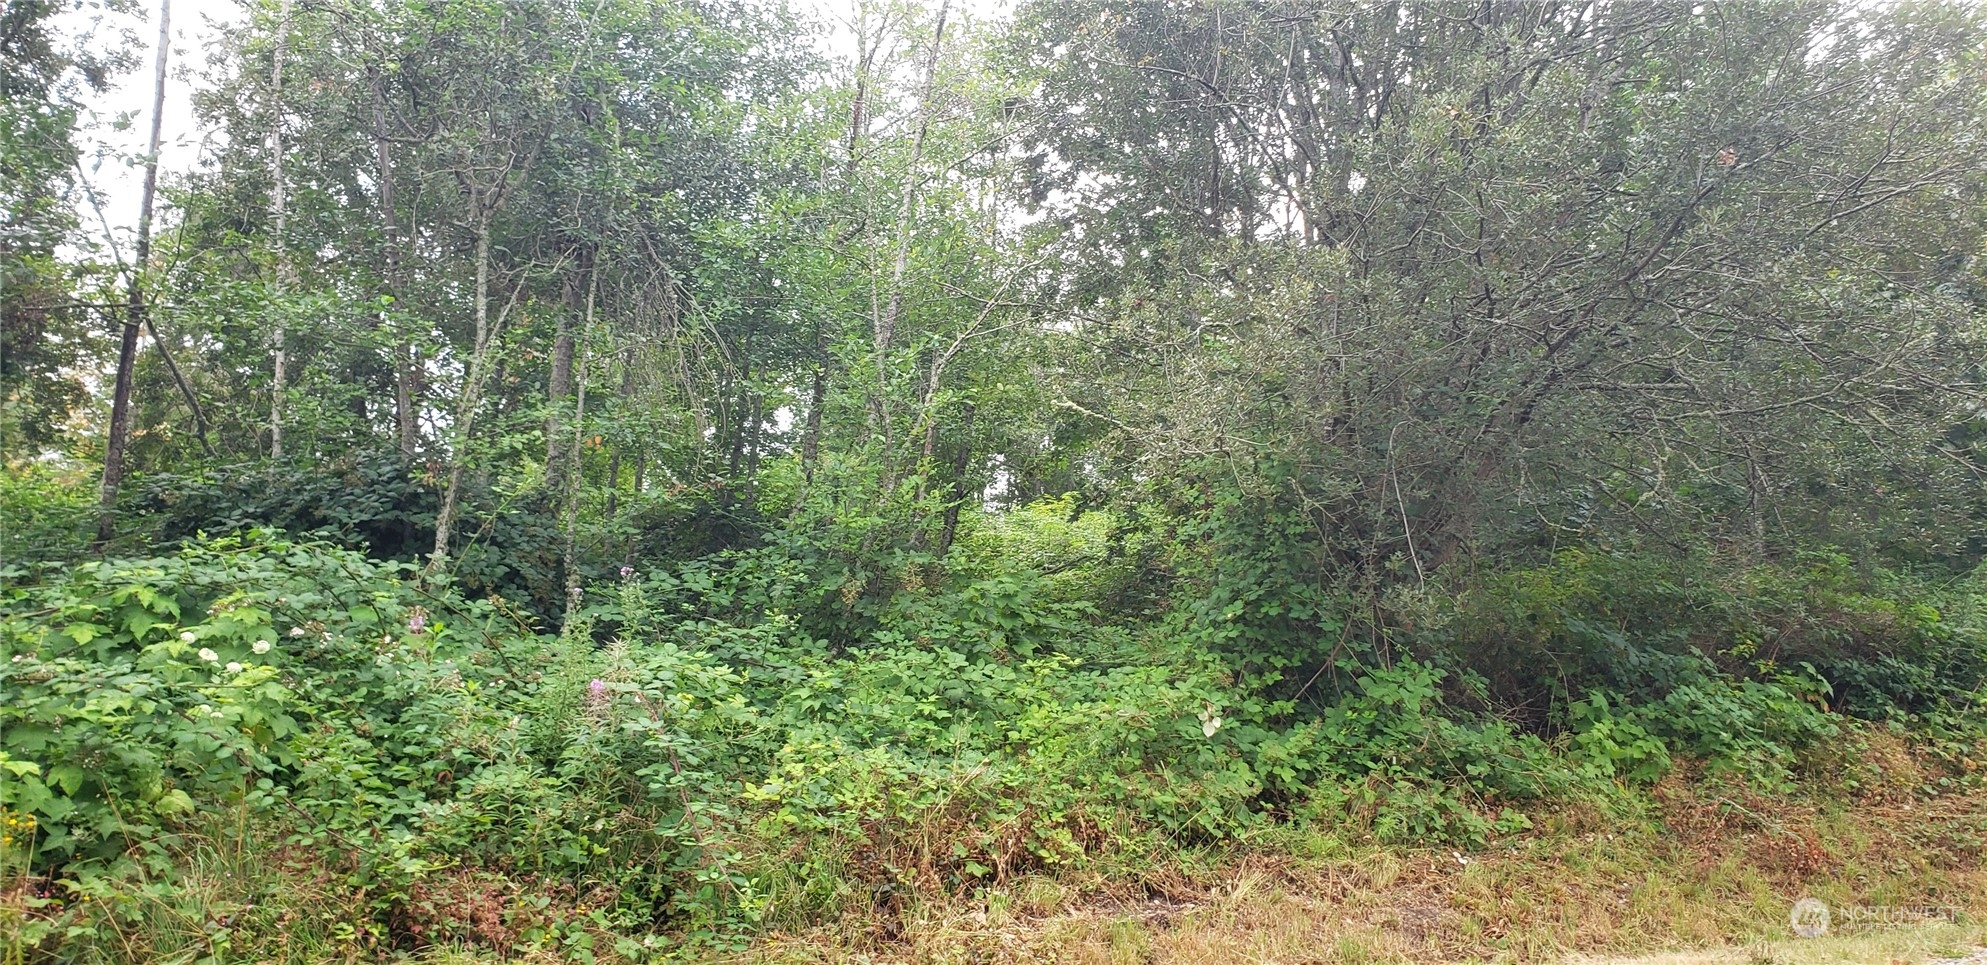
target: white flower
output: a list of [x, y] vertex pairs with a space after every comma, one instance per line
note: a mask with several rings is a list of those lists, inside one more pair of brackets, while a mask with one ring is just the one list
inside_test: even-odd
[[229, 662], [225, 668], [228, 673], [234, 674], [238, 674], [244, 669], [242, 664], [238, 662]]
[[300, 638], [304, 636], [306, 632], [302, 626], [295, 626], [289, 631], [289, 635], [294, 638]]
[[253, 652], [259, 655], [268, 653], [272, 647], [270, 642], [263, 640], [258, 640], [252, 646]]
[[211, 663], [215, 663], [219, 662], [217, 653], [209, 648], [202, 648], [197, 655], [201, 660]]
[[196, 635], [190, 631], [184, 631], [179, 634], [179, 638], [182, 643], [190, 644], [196, 641]]

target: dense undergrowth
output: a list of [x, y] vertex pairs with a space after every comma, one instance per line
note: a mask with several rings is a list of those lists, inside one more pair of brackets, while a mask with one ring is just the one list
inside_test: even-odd
[[310, 960], [325, 955], [377, 957], [441, 944], [631, 961], [691, 953], [839, 919], [892, 920], [913, 900], [980, 893], [1022, 880], [1132, 880], [1191, 851], [1319, 833], [1376, 846], [1487, 849], [1525, 838], [1537, 815], [1573, 805], [1627, 814], [1677, 768], [1750, 795], [1797, 797], [1818, 781], [1840, 793], [1856, 785], [1861, 734], [1899, 733], [1930, 763], [1910, 793], [1927, 799], [1978, 788], [1983, 676], [1981, 589], [1972, 577], [1937, 583], [1823, 554], [1737, 567], [1715, 558], [1583, 550], [1367, 604], [1264, 579], [1265, 562], [1187, 526], [1170, 546], [1129, 547], [1114, 517], [1058, 500], [975, 521], [950, 563], [911, 556], [859, 588], [830, 555], [794, 536], [589, 584], [553, 633], [523, 606], [324, 541], [253, 529], [134, 556], [10, 567], [0, 625], [0, 744], [12, 950], [38, 960]]
[[[1812, 887], [1833, 901], [1964, 903], [1987, 913], [1987, 705], [1987, 7], [1952, 0], [1599, 3], [622, 0], [255, 0], [156, 53], [151, 117], [99, 116], [151, 36], [180, 37], [163, 1], [8, 0], [0, 15], [0, 797], [0, 964], [497, 959], [603, 961], [753, 957], [1024, 961], [1061, 955], [1009, 927], [1099, 907], [1202, 904], [1305, 951], [1177, 955], [1185, 961], [1545, 959], [1575, 947], [1734, 939]], [[1339, 933], [1276, 920], [1221, 878], [1283, 881]], [[1151, 960], [1158, 938], [1114, 917], [1105, 960]], [[164, 137], [203, 143], [190, 167], [160, 169]]]

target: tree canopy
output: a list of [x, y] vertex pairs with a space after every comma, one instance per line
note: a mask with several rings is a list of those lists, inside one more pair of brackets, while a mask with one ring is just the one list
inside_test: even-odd
[[[764, 909], [749, 818], [905, 847], [942, 788], [994, 774], [957, 820], [983, 830], [1040, 818], [1018, 851], [981, 837], [919, 867], [959, 884], [1095, 854], [1111, 820], [1183, 839], [1220, 840], [1341, 786], [1378, 836], [1481, 844], [1524, 823], [1502, 806], [1657, 778], [1691, 758], [1782, 788], [1835, 728], [1887, 721], [1978, 739], [1987, 663], [1977, 585], [1987, 522], [1987, 7], [1946, 0], [1167, 2], [1024, 0], [1006, 17], [914, 0], [250, 0], [204, 51], [195, 111], [211, 150], [190, 170], [162, 170], [157, 215], [129, 265], [93, 243], [76, 195], [83, 102], [136, 63], [132, 45], [65, 35], [54, 3], [25, 0], [0, 10], [0, 377], [7, 647], [66, 667], [0, 678], [34, 740], [0, 745], [45, 794], [0, 801], [51, 823], [50, 868], [116, 860], [119, 822], [169, 828], [200, 794], [310, 810], [316, 842], [405, 832], [399, 859], [368, 842], [360, 871], [403, 943], [421, 934], [415, 858], [460, 846], [489, 872], [611, 884], [626, 928], [732, 928]], [[248, 673], [295, 636], [314, 647], [197, 726], [233, 763], [196, 764], [179, 743], [85, 779], [127, 721], [65, 702], [92, 685], [183, 694], [133, 715], [161, 729], [214, 702], [201, 674]], [[497, 788], [557, 817], [556, 855], [496, 835]], [[121, 782], [148, 787], [139, 818], [114, 814]]]

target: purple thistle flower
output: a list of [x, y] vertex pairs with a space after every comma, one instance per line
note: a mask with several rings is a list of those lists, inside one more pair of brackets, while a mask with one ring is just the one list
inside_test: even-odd
[[596, 720], [603, 719], [607, 714], [611, 701], [607, 683], [597, 678], [590, 681], [585, 695], [582, 701], [582, 710], [587, 716]]

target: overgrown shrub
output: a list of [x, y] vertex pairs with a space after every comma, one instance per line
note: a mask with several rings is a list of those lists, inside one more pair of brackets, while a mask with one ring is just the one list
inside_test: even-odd
[[1418, 635], [1424, 647], [1448, 664], [1465, 667], [1485, 681], [1484, 700], [1500, 711], [1545, 727], [1556, 711], [1597, 687], [1638, 703], [1662, 703], [1683, 687], [1705, 692], [1709, 681], [1727, 678], [1780, 688], [1807, 704], [1869, 718], [1923, 714], [1969, 702], [1987, 683], [1987, 649], [1977, 623], [1952, 621], [1934, 603], [1955, 599], [1965, 611], [1972, 596], [1924, 580], [1877, 569], [1863, 572], [1838, 555], [1807, 555], [1786, 563], [1738, 565], [1710, 555], [1668, 556], [1581, 550], [1562, 552], [1547, 564], [1493, 573], [1458, 589], [1456, 607]]
[[[382, 561], [420, 562], [431, 553], [441, 493], [432, 467], [410, 466], [391, 451], [350, 453], [331, 461], [270, 461], [217, 467], [188, 473], [161, 473], [144, 476], [130, 502], [154, 544], [169, 546], [204, 535], [221, 536], [263, 527], [330, 542]], [[477, 596], [495, 595], [529, 607], [542, 620], [553, 620], [564, 610], [563, 535], [556, 518], [545, 508], [543, 492], [533, 489], [516, 494], [472, 491], [467, 497], [450, 566], [451, 576], [464, 591]]]
[[25, 869], [59, 876], [77, 894], [174, 874], [176, 849], [218, 813], [239, 814], [243, 830], [272, 820], [285, 830], [245, 844], [286, 843], [318, 852], [382, 916], [407, 898], [409, 885], [451, 861], [432, 832], [452, 808], [482, 806], [472, 790], [507, 762], [508, 735], [544, 645], [499, 609], [409, 581], [405, 567], [319, 544], [293, 543], [253, 532], [189, 545], [173, 556], [85, 563], [7, 588], [0, 617], [0, 746], [13, 779], [0, 788], [0, 807], [36, 818]]
[[[812, 560], [780, 542], [593, 585], [559, 637], [535, 633], [527, 615], [351, 550], [255, 531], [188, 542], [172, 555], [12, 570], [0, 608], [0, 806], [9, 818], [0, 864], [47, 895], [27, 930], [34, 944], [88, 949], [115, 927], [154, 927], [188, 862], [257, 853], [325, 880], [324, 935], [371, 952], [444, 940], [584, 952], [611, 936], [623, 958], [650, 957], [657, 933], [725, 943], [767, 924], [797, 925], [848, 912], [893, 915], [907, 892], [967, 892], [1021, 876], [1100, 867], [1239, 838], [1272, 821], [1320, 822], [1385, 843], [1480, 846], [1527, 828], [1526, 807], [1655, 782], [1683, 759], [1765, 788], [1785, 788], [1843, 723], [1824, 664], [1783, 661], [1788, 653], [1850, 660], [1889, 639], [1863, 635], [1824, 649], [1813, 630], [1762, 632], [1757, 627], [1845, 626], [1848, 594], [1806, 585], [1796, 571], [1720, 588], [1707, 579], [1619, 588], [1624, 572], [1652, 577], [1654, 562], [1572, 557], [1484, 582], [1411, 635], [1423, 657], [1369, 646], [1310, 644], [1304, 658], [1334, 660], [1298, 683], [1245, 650], [1344, 619], [1318, 601], [1291, 622], [1289, 594], [1225, 595], [1141, 624], [1110, 619], [1038, 570], [997, 566], [923, 567], [854, 621], [807, 624], [788, 608], [835, 605]], [[1971, 610], [1868, 626], [1913, 627], [1956, 655], [1970, 644]], [[158, 954], [218, 939], [165, 929], [146, 939]], [[1941, 724], [1965, 734], [1974, 710], [1953, 696]], [[1536, 697], [1540, 716], [1495, 711]], [[243, 928], [281, 929], [244, 911]], [[1771, 637], [1775, 657], [1745, 648]], [[1684, 598], [1705, 608], [1662, 614]], [[1854, 613], [1890, 612], [1864, 599]]]
[[1411, 660], [1389, 668], [1347, 668], [1352, 678], [1346, 695], [1314, 718], [1266, 739], [1257, 759], [1273, 789], [1294, 802], [1318, 795], [1361, 813], [1382, 840], [1486, 843], [1492, 835], [1527, 827], [1522, 814], [1505, 806], [1571, 790], [1577, 776], [1539, 740], [1495, 719], [1476, 719], [1444, 706], [1440, 670]]

